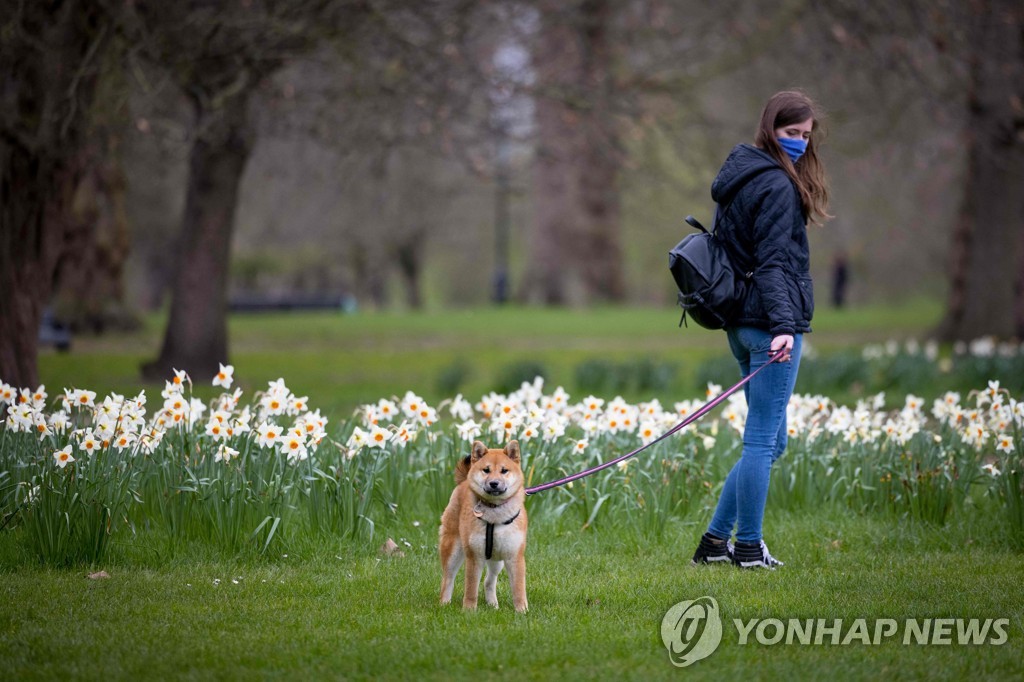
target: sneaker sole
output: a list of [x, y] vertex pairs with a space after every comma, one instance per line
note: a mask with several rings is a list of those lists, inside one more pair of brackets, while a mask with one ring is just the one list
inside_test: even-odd
[[764, 563], [763, 561], [753, 561], [749, 562], [734, 562], [740, 568], [745, 569], [764, 568], [770, 570], [775, 570], [775, 567]]

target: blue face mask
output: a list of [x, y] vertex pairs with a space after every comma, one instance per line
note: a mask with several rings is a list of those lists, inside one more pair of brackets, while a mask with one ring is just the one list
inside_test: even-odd
[[777, 141], [790, 158], [794, 165], [800, 157], [804, 154], [807, 148], [807, 141], [802, 139], [786, 138], [777, 138]]

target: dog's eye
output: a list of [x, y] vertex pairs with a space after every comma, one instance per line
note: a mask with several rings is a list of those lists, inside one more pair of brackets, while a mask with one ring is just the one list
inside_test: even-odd
[[509, 470], [508, 469], [503, 467], [501, 470], [502, 475], [503, 474], [507, 474]]
[[484, 473], [488, 474], [491, 472], [490, 467], [485, 467], [483, 470]]

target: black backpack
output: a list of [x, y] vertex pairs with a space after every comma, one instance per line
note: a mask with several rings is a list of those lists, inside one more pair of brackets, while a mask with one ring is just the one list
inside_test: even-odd
[[702, 327], [713, 330], [722, 329], [733, 312], [741, 303], [752, 272], [740, 273], [733, 265], [722, 243], [714, 233], [710, 233], [692, 216], [686, 216], [686, 222], [701, 231], [687, 236], [669, 251], [669, 267], [678, 288], [678, 304], [683, 310], [679, 325], [683, 326], [688, 315]]

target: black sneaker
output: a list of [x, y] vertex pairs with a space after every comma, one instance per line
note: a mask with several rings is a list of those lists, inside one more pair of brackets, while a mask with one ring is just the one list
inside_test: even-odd
[[733, 546], [732, 563], [742, 568], [763, 568], [774, 569], [785, 564], [772, 556], [764, 542], [749, 543], [737, 541]]
[[732, 543], [705, 532], [692, 559], [692, 565], [707, 564], [732, 561]]

